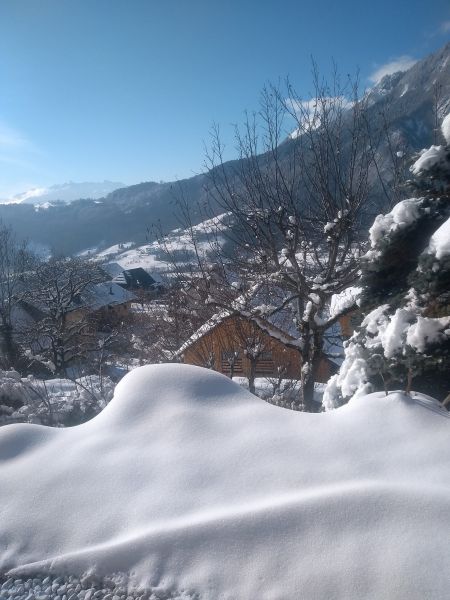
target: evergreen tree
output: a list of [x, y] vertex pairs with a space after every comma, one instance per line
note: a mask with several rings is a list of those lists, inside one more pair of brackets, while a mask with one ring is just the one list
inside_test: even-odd
[[363, 394], [381, 387], [387, 390], [404, 386], [408, 393], [413, 383], [417, 390], [437, 396], [448, 394], [450, 363], [450, 114], [444, 121], [442, 129], [446, 143], [423, 150], [411, 168], [413, 179], [410, 183], [415, 195], [398, 203], [391, 212], [377, 217], [370, 230], [371, 248], [364, 258], [361, 282], [362, 286], [361, 307], [365, 317], [360, 327], [346, 344], [346, 357], [339, 373], [330, 380], [324, 398], [325, 408], [332, 408], [345, 402], [354, 395]]

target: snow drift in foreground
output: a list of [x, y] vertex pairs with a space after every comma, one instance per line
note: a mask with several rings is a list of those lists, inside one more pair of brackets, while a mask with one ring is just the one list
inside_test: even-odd
[[204, 599], [377, 599], [381, 598], [442, 600], [449, 597], [450, 579], [446, 563], [449, 551], [450, 473], [448, 454], [450, 420], [432, 399], [420, 396], [370, 394], [328, 414], [294, 413], [262, 402], [220, 374], [186, 365], [161, 365], [135, 369], [118, 384], [113, 401], [92, 421], [71, 429], [52, 429], [35, 425], [10, 425], [0, 429], [0, 542], [2, 571], [13, 569], [14, 576], [49, 571], [79, 574], [94, 568], [98, 575], [126, 571], [136, 584], [195, 591]]

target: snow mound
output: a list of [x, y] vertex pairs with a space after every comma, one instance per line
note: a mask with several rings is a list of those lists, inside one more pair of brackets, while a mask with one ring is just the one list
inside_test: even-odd
[[446, 116], [443, 120], [441, 127], [443, 135], [446, 141], [446, 143], [450, 145], [450, 113], [446, 115]]
[[281, 600], [291, 598], [331, 598], [340, 600], [393, 598], [415, 600], [448, 598], [449, 581], [445, 562], [449, 552], [450, 470], [448, 459], [449, 418], [431, 398], [415, 396], [371, 394], [327, 414], [307, 414], [283, 410], [256, 398], [220, 374], [187, 365], [158, 365], [135, 369], [120, 382], [111, 403], [92, 421], [70, 429], [51, 429], [34, 425], [10, 425], [0, 429], [0, 568], [16, 578], [35, 573], [71, 573], [76, 576], [92, 570], [100, 577], [116, 572], [127, 572], [134, 586], [181, 590], [207, 600]]

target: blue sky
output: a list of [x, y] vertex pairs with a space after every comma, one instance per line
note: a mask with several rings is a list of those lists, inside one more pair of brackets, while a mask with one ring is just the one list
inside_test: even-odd
[[437, 49], [450, 39], [450, 3], [446, 0], [380, 0], [368, 2], [325, 0], [308, 1], [296, 0], [0, 0], [0, 199], [28, 189], [69, 181], [99, 181], [106, 179], [132, 184], [142, 181], [182, 178], [201, 171], [206, 140], [212, 122], [219, 123], [227, 141], [231, 142], [231, 124], [241, 122], [244, 110], [257, 109], [260, 90], [266, 81], [274, 82], [289, 75], [303, 96], [310, 91], [310, 58], [312, 54], [325, 72], [334, 58], [341, 73], [353, 73], [359, 68], [364, 85], [370, 85], [373, 74], [395, 60], [404, 65]]

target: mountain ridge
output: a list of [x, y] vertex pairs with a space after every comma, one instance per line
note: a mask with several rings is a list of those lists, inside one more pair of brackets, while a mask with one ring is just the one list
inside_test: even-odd
[[1, 204], [31, 204], [35, 205], [56, 202], [71, 202], [86, 198], [93, 199], [97, 199], [102, 198], [117, 189], [122, 187], [126, 187], [124, 183], [110, 181], [105, 179], [101, 182], [77, 182], [69, 181], [61, 184], [57, 184], [47, 187], [36, 187], [14, 195], [14, 196], [0, 203]]
[[[25, 237], [36, 243], [47, 245], [53, 252], [71, 254], [93, 247], [105, 247], [118, 243], [132, 241], [140, 245], [152, 238], [152, 224], [159, 224], [165, 232], [179, 226], [177, 211], [177, 202], [181, 195], [191, 206], [194, 224], [206, 218], [198, 207], [206, 204], [208, 200], [208, 174], [202, 173], [179, 181], [165, 183], [145, 182], [118, 188], [102, 197], [74, 200], [67, 204], [57, 203], [44, 209], [25, 203], [0, 205], [0, 219], [14, 229], [20, 237]], [[436, 121], [441, 120], [450, 110], [450, 50], [450, 41], [438, 51], [417, 62], [408, 70], [387, 75], [368, 91], [369, 119], [375, 123], [381, 119], [381, 114], [388, 108], [392, 126], [392, 139], [396, 149], [409, 156], [437, 141]], [[381, 170], [387, 169], [390, 149], [385, 142], [379, 149]], [[288, 153], [294, 141], [289, 139], [282, 143], [284, 153]], [[239, 165], [239, 159], [226, 162], [225, 167], [232, 172], [234, 166]], [[224, 212], [220, 208], [212, 206], [213, 212]]]

